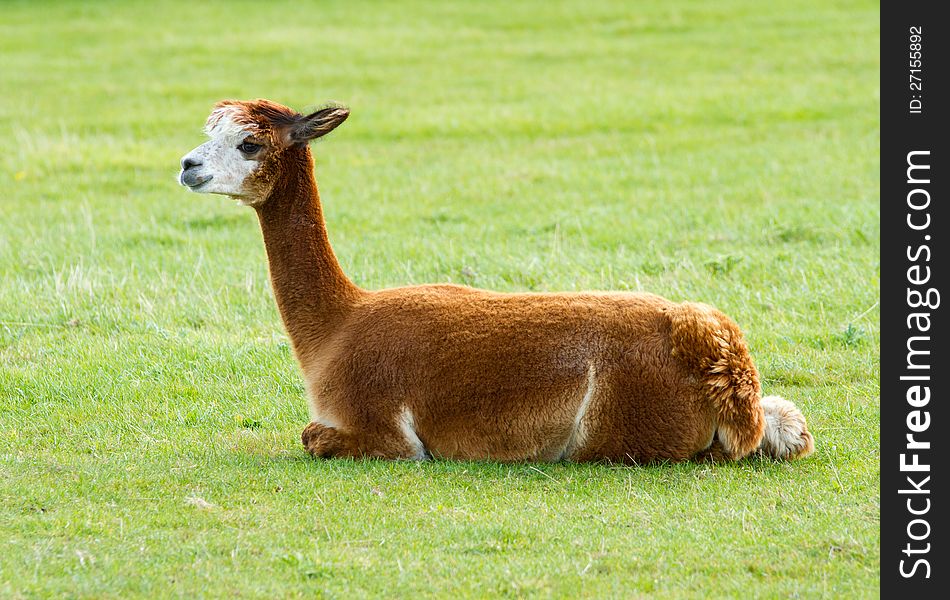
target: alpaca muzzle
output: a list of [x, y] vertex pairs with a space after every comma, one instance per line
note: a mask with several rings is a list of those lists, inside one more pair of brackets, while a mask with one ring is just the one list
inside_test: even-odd
[[189, 168], [191, 169], [182, 170], [179, 177], [179, 180], [181, 184], [189, 188], [194, 189], [204, 184], [213, 179], [212, 175], [200, 175], [197, 168]]

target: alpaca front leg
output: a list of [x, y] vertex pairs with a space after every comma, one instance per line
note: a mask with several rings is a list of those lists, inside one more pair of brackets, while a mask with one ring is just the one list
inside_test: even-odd
[[327, 458], [339, 455], [344, 446], [343, 436], [335, 429], [316, 422], [310, 422], [303, 431], [301, 437], [303, 445], [312, 456], [320, 458]]
[[312, 421], [302, 432], [302, 442], [307, 451], [314, 457], [324, 458], [341, 457], [420, 460], [427, 458], [421, 443], [415, 444], [403, 435], [401, 431], [376, 430], [371, 432], [344, 432]]

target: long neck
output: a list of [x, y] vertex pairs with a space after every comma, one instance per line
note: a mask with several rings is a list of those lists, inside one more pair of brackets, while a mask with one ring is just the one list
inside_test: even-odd
[[299, 357], [315, 351], [334, 332], [349, 308], [363, 292], [350, 281], [343, 272], [329, 243], [316, 184], [313, 174], [313, 161], [308, 147], [302, 146], [287, 150], [282, 162], [282, 177], [276, 182], [269, 198], [257, 208], [268, 260], [271, 279], [277, 305], [295, 351]]

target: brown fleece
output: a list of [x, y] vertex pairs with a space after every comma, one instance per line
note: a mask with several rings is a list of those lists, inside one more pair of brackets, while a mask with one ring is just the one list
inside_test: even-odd
[[637, 463], [707, 457], [738, 459], [757, 449], [764, 434], [758, 375], [739, 328], [723, 314], [703, 304], [677, 304], [647, 293], [503, 294], [454, 285], [425, 285], [373, 291], [360, 290], [343, 273], [328, 241], [307, 141], [330, 131], [347, 117], [346, 109], [334, 106], [305, 116], [269, 101], [229, 102], [224, 105], [237, 107], [254, 140], [264, 143], [260, 167], [244, 185], [260, 220], [276, 301], [305, 380], [315, 421], [303, 431], [302, 442], [314, 456], [421, 458], [425, 454], [452, 459], [617, 461]]

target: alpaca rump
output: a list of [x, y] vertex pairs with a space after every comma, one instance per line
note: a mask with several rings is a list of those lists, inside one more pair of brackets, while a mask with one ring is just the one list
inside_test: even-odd
[[810, 454], [814, 443], [801, 413], [791, 402], [777, 397], [762, 398], [758, 374], [739, 328], [727, 316], [704, 304], [674, 303], [655, 295], [640, 293], [504, 294], [453, 285], [423, 285], [369, 292], [356, 286], [344, 275], [328, 241], [308, 141], [330, 132], [349, 116], [345, 107], [332, 106], [304, 115], [267, 100], [219, 102], [206, 123], [210, 139], [182, 159], [181, 183], [193, 191], [226, 194], [255, 209], [262, 229], [275, 298], [306, 383], [313, 419], [301, 436], [308, 452], [320, 457], [428, 458], [555, 461], [561, 460], [637, 462], [696, 459], [735, 460], [758, 451], [781, 460]]

